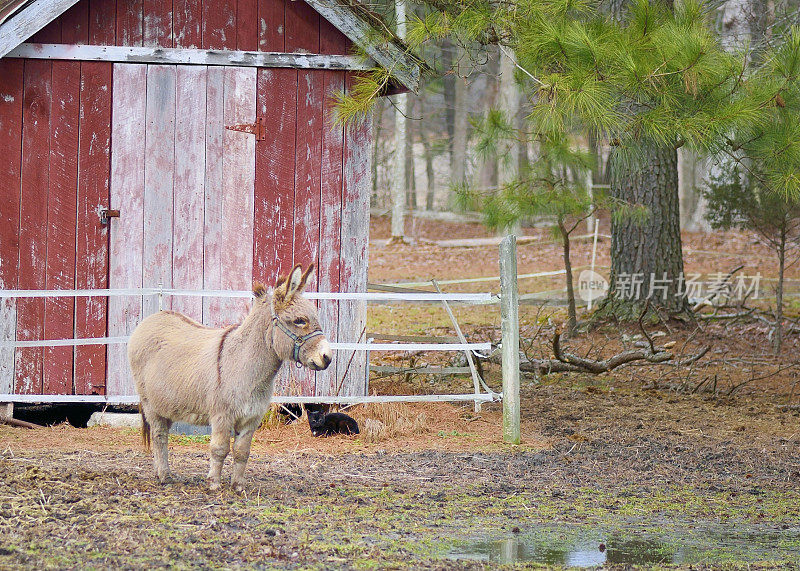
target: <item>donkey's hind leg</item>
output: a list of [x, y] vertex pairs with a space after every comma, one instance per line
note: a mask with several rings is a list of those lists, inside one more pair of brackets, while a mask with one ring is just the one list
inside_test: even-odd
[[152, 413], [146, 416], [151, 428], [152, 445], [154, 457], [154, 464], [157, 478], [162, 483], [166, 483], [171, 478], [168, 459], [168, 433], [173, 421]]
[[212, 432], [210, 444], [210, 468], [208, 476], [210, 489], [215, 490], [219, 489], [221, 484], [221, 472], [224, 461], [229, 452], [230, 448], [231, 424], [230, 420], [221, 415], [211, 418], [211, 424]]

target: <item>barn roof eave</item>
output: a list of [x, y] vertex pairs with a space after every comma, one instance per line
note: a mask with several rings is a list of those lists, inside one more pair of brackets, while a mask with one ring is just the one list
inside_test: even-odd
[[80, 0], [0, 0], [0, 59], [20, 44], [53, 21]]
[[[388, 70], [396, 83], [413, 92], [418, 91], [422, 74], [430, 70], [424, 61], [413, 54], [408, 46], [398, 38], [380, 17], [356, 0], [304, 0], [316, 11], [382, 67]], [[0, 59], [67, 10], [80, 0], [0, 0]]]
[[424, 61], [412, 53], [410, 48], [391, 30], [381, 17], [356, 0], [304, 0], [313, 8], [367, 54], [379, 65], [388, 70], [395, 81], [410, 91], [418, 92], [422, 75], [431, 70]]

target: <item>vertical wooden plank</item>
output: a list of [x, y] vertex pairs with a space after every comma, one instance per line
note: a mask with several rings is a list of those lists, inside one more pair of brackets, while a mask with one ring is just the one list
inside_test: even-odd
[[[175, 157], [174, 200], [173, 267], [172, 285], [176, 288], [189, 289], [203, 289], [203, 237], [205, 158], [206, 90], [207, 68], [200, 66], [176, 66], [176, 91]], [[174, 297], [172, 301], [172, 309], [183, 313], [202, 322], [202, 297]]]
[[[253, 286], [253, 201], [255, 170], [255, 136], [241, 132], [224, 130], [222, 222], [222, 288], [226, 290], [246, 290]], [[224, 69], [224, 117], [226, 125], [255, 122], [256, 80], [256, 68], [240, 68], [230, 67]], [[243, 319], [249, 307], [249, 299], [229, 299], [223, 301], [223, 312], [228, 323], [235, 323]]]
[[[293, 247], [295, 263], [301, 263], [304, 267], [311, 263], [318, 265], [318, 257], [320, 233], [320, 173], [322, 157], [322, 143], [323, 127], [322, 123], [324, 86], [323, 81], [323, 72], [314, 70], [300, 70], [298, 74], [298, 81], [295, 174], [294, 236]], [[316, 281], [311, 286], [316, 289]]]
[[143, 46], [143, 0], [121, 0], [117, 2], [116, 21], [116, 44], [123, 46]]
[[[222, 289], [222, 225], [224, 122], [224, 67], [209, 67], [207, 73], [205, 152], [204, 216], [203, 275], [203, 289], [212, 290]], [[221, 311], [221, 299], [206, 297], [203, 301], [203, 322], [210, 326], [220, 326], [225, 324]]]
[[258, 0], [237, 0], [236, 27], [237, 25], [237, 50], [254, 51], [258, 49]]
[[[78, 122], [80, 87], [80, 62], [54, 61], [52, 65], [52, 102], [50, 120], [50, 169], [47, 214], [46, 274], [45, 289], [73, 289], [75, 282], [77, 193], [78, 177]], [[45, 394], [73, 394], [73, 347], [44, 347], [43, 390]], [[67, 339], [73, 337], [74, 315], [74, 297], [54, 297], [45, 299], [44, 339]]]
[[174, 42], [173, 37], [172, 0], [143, 0], [143, 45], [148, 46], [173, 47]]
[[89, 1], [85, 0], [74, 5], [70, 8], [60, 17], [62, 28], [62, 34], [61, 41], [65, 44], [83, 44], [87, 43], [89, 23]]
[[[114, 95], [112, 99], [111, 202], [112, 207], [124, 213], [112, 226], [110, 237], [109, 278], [111, 288], [141, 288], [143, 284], [144, 194], [145, 155], [143, 142], [145, 138], [146, 100], [143, 96], [147, 79], [147, 66], [134, 64], [115, 64], [113, 71]], [[108, 336], [129, 336], [142, 317], [142, 296], [118, 297], [109, 297]], [[130, 375], [125, 345], [109, 345], [106, 395], [121, 395], [136, 394]]]
[[[22, 148], [23, 90], [23, 60], [3, 59], [0, 63], [0, 138], [4, 143], [4, 152], [0, 154], [0, 203], [0, 289], [16, 289], [18, 284], [20, 195]], [[15, 299], [0, 300], [0, 341], [16, 341], [16, 313], [17, 304]], [[12, 393], [14, 389], [14, 367], [15, 353], [13, 348], [0, 347], [0, 393]]]
[[[345, 130], [344, 171], [344, 189], [342, 219], [341, 265], [340, 270], [341, 292], [365, 292], [367, 282], [367, 250], [369, 230], [369, 205], [371, 161], [371, 116], [361, 123], [350, 123]], [[340, 304], [339, 321], [339, 338], [341, 342], [357, 342], [366, 324], [366, 303], [362, 301], [345, 301]], [[341, 391], [341, 395], [364, 395], [366, 390], [366, 355], [364, 351], [358, 351], [351, 363]], [[339, 368], [346, 367], [350, 354], [344, 351], [339, 357]], [[354, 74], [348, 73], [346, 87], [351, 88]], [[344, 371], [336, 373], [340, 378]]]
[[276, 279], [286, 275], [292, 266], [295, 160], [295, 141], [297, 98], [297, 71], [289, 69], [258, 69], [258, 115], [264, 117], [266, 140], [258, 143], [256, 150], [256, 180], [254, 234], [254, 279], [274, 286]]
[[[116, 39], [115, 28], [115, 24], [117, 20], [116, 3], [114, 0], [90, 0], [89, 4], [89, 30], [88, 43], [96, 45], [115, 45]], [[83, 2], [79, 4], [87, 4], [87, 2]]]
[[[108, 287], [108, 270], [109, 226], [101, 224], [97, 206], [110, 207], [111, 166], [110, 161], [112, 128], [111, 121], [113, 64], [104, 62], [83, 62], [81, 70], [80, 124], [78, 169], [77, 224], [77, 241], [75, 286], [80, 289], [103, 289]], [[75, 369], [74, 382], [76, 394], [103, 394], [106, 386], [106, 346], [80, 346], [75, 348]], [[75, 302], [75, 334], [77, 338], [106, 337], [107, 309], [107, 297], [78, 297]], [[137, 215], [123, 208], [123, 218], [112, 221], [116, 233], [119, 225], [128, 223], [128, 217]], [[124, 176], [123, 172], [118, 172], [118, 182]], [[127, 162], [117, 167], [123, 168], [131, 163]], [[131, 120], [134, 115], [122, 116]], [[135, 180], [137, 175], [132, 172], [131, 177]], [[100, 34], [91, 33], [95, 38]]]
[[[318, 292], [340, 292], [340, 262], [343, 177], [343, 164], [344, 126], [334, 124], [335, 110], [333, 106], [333, 96], [344, 89], [344, 71], [324, 71], [324, 95], [322, 116], [323, 134], [321, 177], [320, 234], [318, 278]], [[339, 302], [334, 300], [321, 300], [319, 306], [319, 313], [322, 330], [331, 342], [338, 342]], [[332, 364], [324, 371], [317, 374], [316, 394], [321, 395], [335, 394], [338, 384], [339, 351], [335, 351]]]
[[294, 1], [288, 0], [286, 4], [285, 13], [285, 48], [287, 52], [299, 52], [318, 53], [320, 44], [320, 15], [304, 1]]
[[[311, 263], [319, 267], [320, 227], [320, 207], [321, 195], [320, 172], [322, 160], [323, 106], [324, 93], [323, 72], [316, 70], [299, 70], [298, 75], [298, 89], [296, 147], [294, 230], [293, 250], [295, 263], [300, 263], [305, 267]], [[314, 395], [316, 381], [314, 372], [307, 370], [295, 371], [303, 395]], [[309, 291], [317, 291], [318, 270], [312, 277], [312, 282], [306, 285]]]
[[[172, 287], [173, 183], [174, 179], [176, 88], [175, 66], [148, 65], [146, 96], [145, 169], [144, 216], [143, 283], [144, 288]], [[143, 315], [147, 316], [160, 310], [158, 296], [146, 296], [143, 300]], [[165, 296], [162, 306], [164, 310], [171, 307], [171, 298]]]
[[285, 0], [258, 0], [258, 47], [259, 51], [285, 52]]
[[329, 55], [347, 55], [352, 53], [352, 42], [328, 21], [324, 18], [320, 18], [320, 48], [319, 53]]
[[[25, 64], [24, 80], [22, 160], [21, 173], [20, 238], [19, 261], [19, 287], [23, 289], [42, 289], [45, 284], [47, 229], [47, 209], [42, 207], [48, 203], [50, 138], [49, 120], [51, 111], [52, 83], [51, 78], [52, 62], [27, 60]], [[43, 352], [41, 348], [19, 348], [16, 353], [15, 392], [21, 394], [37, 394], [42, 392], [42, 358]], [[44, 299], [22, 299], [17, 302], [17, 340], [42, 340], [44, 331]]]
[[173, 14], [174, 26], [175, 47], [186, 48], [201, 48], [202, 42], [203, 0], [174, 0]]
[[236, 43], [236, 0], [203, 0], [203, 22], [202, 45], [203, 49], [235, 49]]

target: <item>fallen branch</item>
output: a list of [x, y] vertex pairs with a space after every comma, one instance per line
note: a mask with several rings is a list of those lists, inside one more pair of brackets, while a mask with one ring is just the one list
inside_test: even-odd
[[650, 306], [649, 298], [639, 316], [638, 323], [640, 329], [647, 342], [643, 347], [624, 351], [603, 360], [596, 360], [564, 352], [561, 346], [561, 332], [556, 329], [552, 343], [555, 359], [532, 359], [520, 365], [520, 371], [533, 373], [537, 375], [564, 372], [578, 372], [596, 374], [608, 372], [628, 363], [643, 361], [653, 364], [670, 364], [676, 366], [686, 366], [692, 364], [701, 358], [710, 350], [710, 346], [706, 346], [697, 353], [676, 361], [674, 353], [670, 350], [676, 343], [671, 342], [662, 347], [656, 346], [651, 335], [647, 331], [642, 321]]
[[[664, 347], [643, 348], [624, 351], [603, 360], [598, 360], [581, 357], [564, 351], [561, 346], [561, 332], [557, 330], [552, 341], [555, 359], [533, 359], [526, 363], [521, 364], [520, 371], [544, 374], [564, 372], [579, 372], [597, 374], [608, 372], [628, 363], [643, 361], [653, 364], [660, 364], [674, 361], [675, 355]], [[691, 364], [703, 357], [711, 347], [704, 347], [701, 351], [684, 359], [670, 364], [683, 366]]]

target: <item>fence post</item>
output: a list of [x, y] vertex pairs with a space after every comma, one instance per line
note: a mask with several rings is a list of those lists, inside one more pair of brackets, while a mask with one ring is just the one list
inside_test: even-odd
[[521, 440], [520, 429], [520, 403], [519, 398], [520, 384], [519, 361], [519, 328], [516, 249], [516, 238], [513, 234], [503, 239], [500, 245], [501, 317], [502, 343], [503, 422], [503, 438], [506, 443], [519, 444]]

